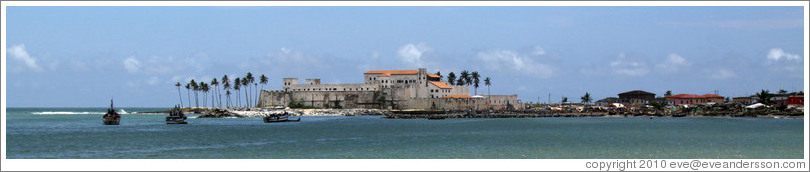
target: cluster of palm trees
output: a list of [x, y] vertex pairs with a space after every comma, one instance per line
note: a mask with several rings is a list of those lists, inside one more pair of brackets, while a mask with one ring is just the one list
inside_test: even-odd
[[[474, 87], [475, 91], [474, 92], [476, 96], [477, 94], [477, 88], [479, 87], [481, 74], [480, 76], [477, 71], [470, 72], [466, 70], [464, 70], [459, 74], [461, 75], [457, 77], [455, 73], [451, 72], [448, 74], [447, 79], [448, 83], [452, 85], [457, 85], [461, 86], [466, 85], [471, 85]], [[488, 93], [489, 91], [489, 86], [491, 86], [491, 82], [490, 77], [486, 77], [484, 80], [484, 84], [488, 87]], [[441, 73], [437, 71], [436, 75], [440, 77], [442, 77]]]
[[[188, 106], [191, 106], [191, 93], [193, 90], [195, 99], [194, 104], [195, 107], [200, 107], [199, 98], [199, 92], [203, 92], [203, 107], [223, 107], [222, 100], [222, 95], [219, 86], [221, 83], [225, 92], [226, 98], [224, 107], [249, 107], [257, 105], [259, 93], [258, 84], [262, 84], [262, 88], [268, 83], [268, 78], [263, 74], [259, 77], [259, 81], [257, 84], [252, 73], [248, 72], [243, 78], [234, 78], [232, 83], [227, 75], [225, 75], [219, 80], [216, 78], [212, 78], [211, 82], [197, 82], [193, 79], [189, 81], [190, 82], [184, 85], [187, 90], [187, 100]], [[181, 84], [178, 82], [173, 86], [177, 87], [181, 106], [185, 107], [180, 91]], [[235, 102], [231, 101], [232, 88], [235, 92], [237, 97]], [[239, 91], [240, 89], [244, 90], [244, 104], [240, 96]], [[212, 91], [210, 105], [207, 98], [210, 91], [211, 93]], [[214, 89], [211, 90], [213, 85]]]

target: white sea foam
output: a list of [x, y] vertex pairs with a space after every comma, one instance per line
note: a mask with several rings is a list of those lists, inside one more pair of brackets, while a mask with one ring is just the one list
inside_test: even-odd
[[106, 114], [103, 112], [76, 112], [58, 111], [46, 111], [42, 112], [32, 112], [32, 114], [39, 115], [61, 115], [68, 114], [66, 115], [79, 114]]
[[[39, 115], [82, 115], [87, 114], [91, 115], [106, 114], [106, 112], [80, 112], [60, 111], [44, 111], [42, 112], [32, 112], [32, 114]], [[120, 109], [118, 113], [121, 114], [134, 114], [138, 112], [128, 112], [122, 109]]]

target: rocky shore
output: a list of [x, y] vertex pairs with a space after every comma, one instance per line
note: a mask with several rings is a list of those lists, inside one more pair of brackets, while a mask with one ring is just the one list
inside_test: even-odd
[[372, 109], [269, 109], [247, 108], [230, 108], [224, 109], [216, 108], [204, 111], [198, 118], [226, 118], [230, 117], [234, 118], [257, 117], [264, 117], [273, 114], [278, 114], [286, 112], [293, 116], [362, 116], [383, 115], [390, 114], [390, 112], [386, 110]]

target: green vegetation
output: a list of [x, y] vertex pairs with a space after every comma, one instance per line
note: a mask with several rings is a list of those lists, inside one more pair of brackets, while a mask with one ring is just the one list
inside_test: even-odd
[[586, 94], [582, 97], [581, 98], [582, 101], [580, 102], [585, 103], [590, 103], [592, 100], [592, 98], [591, 98], [589, 93], [587, 91]]

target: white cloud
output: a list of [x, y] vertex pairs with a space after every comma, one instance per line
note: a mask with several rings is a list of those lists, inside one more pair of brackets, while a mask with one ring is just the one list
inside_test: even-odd
[[727, 69], [719, 69], [715, 71], [710, 71], [710, 73], [709, 78], [716, 79], [724, 79], [734, 77], [737, 75], [732, 71]]
[[135, 56], [127, 58], [122, 62], [126, 70], [130, 73], [137, 73], [141, 65], [139, 64], [141, 64], [139, 60], [135, 59]]
[[625, 53], [620, 53], [615, 61], [611, 61], [610, 66], [614, 73], [621, 75], [634, 76], [642, 76], [648, 74], [649, 70], [644, 63], [633, 60], [627, 58]]
[[487, 67], [493, 70], [511, 70], [543, 78], [547, 78], [553, 75], [553, 71], [549, 65], [544, 64], [537, 62], [529, 56], [523, 55], [518, 52], [510, 50], [491, 50], [487, 51], [478, 52], [477, 57], [482, 60]]
[[782, 59], [789, 60], [797, 60], [801, 58], [800, 56], [796, 54], [792, 54], [784, 51], [780, 48], [772, 48], [767, 56], [767, 59], [770, 61], [778, 61]]
[[425, 52], [430, 51], [433, 49], [429, 47], [423, 43], [418, 43], [420, 44], [407, 44], [403, 46], [400, 47], [398, 51], [398, 56], [401, 60], [410, 64], [414, 66], [421, 67], [422, 65], [422, 57]]
[[22, 62], [29, 68], [35, 71], [42, 71], [42, 68], [37, 64], [37, 60], [29, 55], [30, 54], [26, 51], [24, 43], [19, 45], [12, 45], [14, 46], [8, 48], [8, 51], [13, 58]]
[[670, 54], [664, 62], [656, 65], [657, 68], [664, 72], [668, 72], [670, 73], [679, 71], [679, 69], [690, 66], [692, 64], [691, 63], [681, 56], [673, 53], [674, 54]]

